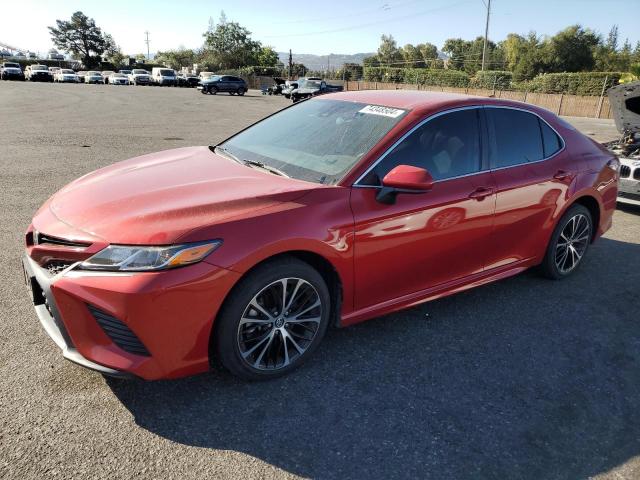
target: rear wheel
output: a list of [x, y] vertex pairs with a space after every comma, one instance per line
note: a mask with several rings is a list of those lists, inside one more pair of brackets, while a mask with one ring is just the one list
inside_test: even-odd
[[322, 276], [308, 264], [292, 257], [266, 263], [254, 270], [236, 286], [226, 301], [217, 319], [213, 341], [215, 353], [221, 364], [234, 374], [248, 380], [268, 379], [280, 376], [298, 367], [310, 356], [320, 343], [328, 326], [330, 310], [330, 297], [328, 288]]
[[246, 90], [244, 88], [240, 87], [237, 91], [237, 93], [239, 96], [243, 96], [245, 94]]
[[593, 222], [591, 214], [586, 207], [576, 204], [569, 208], [558, 223], [551, 237], [541, 268], [543, 275], [552, 279], [561, 279], [566, 277], [578, 268], [587, 251], [593, 235]]

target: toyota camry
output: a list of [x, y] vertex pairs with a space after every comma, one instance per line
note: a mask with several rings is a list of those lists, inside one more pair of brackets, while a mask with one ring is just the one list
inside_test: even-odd
[[615, 156], [545, 109], [508, 100], [408, 91], [339, 92], [304, 101], [275, 113], [217, 145], [175, 149], [134, 158], [85, 175], [56, 192], [37, 212], [26, 232], [25, 277], [40, 323], [68, 360], [109, 375], [149, 379], [172, 378], [204, 372], [214, 363], [248, 380], [271, 378], [289, 372], [311, 357], [330, 326], [342, 327], [523, 272], [533, 266], [550, 279], [563, 279], [578, 270], [591, 244], [611, 226], [616, 201], [619, 163]]

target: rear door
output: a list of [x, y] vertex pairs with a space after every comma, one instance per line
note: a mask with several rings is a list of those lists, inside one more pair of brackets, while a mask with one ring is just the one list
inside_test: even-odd
[[570, 187], [577, 174], [575, 163], [568, 162], [562, 139], [544, 120], [534, 113], [522, 109], [494, 106], [485, 108], [489, 133], [489, 154], [491, 171], [496, 189], [496, 207], [492, 237], [488, 252], [487, 269], [494, 268], [543, 255], [554, 220], [554, 213], [562, 205]]
[[[360, 309], [483, 272], [491, 229], [495, 201], [491, 173], [483, 159], [482, 108], [472, 107], [443, 113], [429, 118], [400, 141], [354, 185], [350, 198], [355, 221], [355, 307]], [[417, 166], [429, 170], [436, 181], [430, 191], [422, 193], [399, 193], [393, 205], [382, 203], [376, 199], [382, 179], [390, 170], [400, 164]]]

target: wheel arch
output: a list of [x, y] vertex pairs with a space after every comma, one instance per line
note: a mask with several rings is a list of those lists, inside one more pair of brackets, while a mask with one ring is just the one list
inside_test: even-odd
[[243, 272], [234, 285], [227, 293], [222, 303], [218, 309], [211, 329], [209, 335], [209, 352], [210, 362], [213, 357], [213, 352], [212, 348], [214, 336], [216, 335], [216, 327], [218, 318], [224, 309], [223, 307], [227, 300], [239, 285], [241, 281], [258, 268], [267, 263], [275, 261], [284, 258], [294, 258], [306, 263], [313, 267], [322, 276], [328, 287], [331, 299], [330, 325], [339, 327], [341, 315], [343, 295], [343, 281], [338, 271], [332, 263], [324, 256], [309, 250], [290, 250], [280, 252], [264, 258], [259, 261]]
[[601, 215], [601, 211], [602, 207], [598, 201], [593, 195], [585, 194], [575, 199], [567, 208], [568, 209], [573, 205], [578, 204], [584, 206], [590, 213], [592, 218], [593, 226], [591, 241], [592, 243], [597, 238], [600, 222]]

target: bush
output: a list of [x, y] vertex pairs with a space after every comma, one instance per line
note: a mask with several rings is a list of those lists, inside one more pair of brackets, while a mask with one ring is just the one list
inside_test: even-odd
[[496, 71], [486, 70], [484, 71], [478, 71], [475, 76], [471, 81], [471, 85], [476, 88], [493, 89], [494, 87], [499, 90], [503, 90], [510, 89], [513, 78], [513, 73], [509, 71]]
[[561, 93], [577, 95], [601, 95], [603, 86], [606, 78], [607, 83], [606, 89], [618, 84], [622, 74], [621, 72], [577, 72], [575, 73], [556, 73], [540, 74], [528, 83], [530, 91], [545, 93]]
[[364, 67], [364, 81], [371, 81], [416, 84], [455, 87], [467, 87], [469, 84], [469, 76], [464, 72], [450, 70], [411, 68], [371, 67]]

